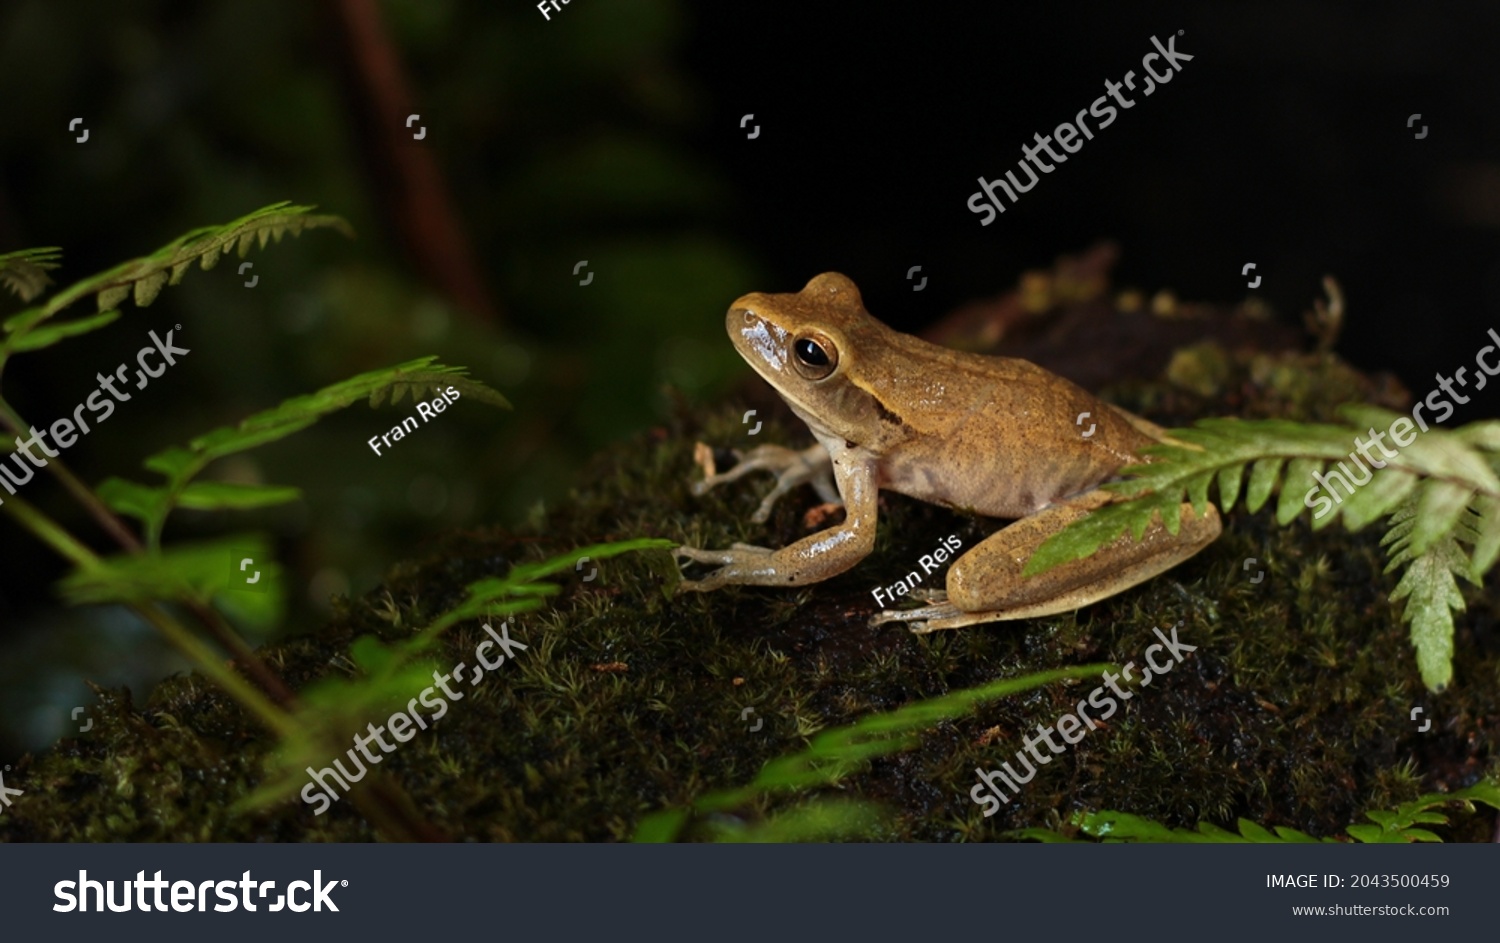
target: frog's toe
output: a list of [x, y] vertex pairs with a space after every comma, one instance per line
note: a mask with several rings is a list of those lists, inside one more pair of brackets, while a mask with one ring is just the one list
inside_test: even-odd
[[922, 634], [936, 630], [931, 626], [933, 621], [959, 614], [959, 610], [950, 604], [943, 602], [938, 604], [903, 610], [884, 610], [873, 615], [868, 623], [871, 628], [890, 622], [906, 622], [913, 633]]
[[733, 558], [734, 550], [709, 550], [682, 545], [673, 549], [672, 553], [675, 557], [684, 558], [691, 563], [699, 563], [721, 565], [729, 563]]
[[969, 612], [961, 609], [947, 601], [947, 594], [939, 590], [914, 590], [911, 594], [933, 603], [926, 606], [904, 610], [887, 610], [876, 614], [868, 621], [871, 628], [892, 621], [906, 622], [910, 631], [915, 634], [928, 634], [933, 632], [1016, 618], [1008, 612], [994, 611]]

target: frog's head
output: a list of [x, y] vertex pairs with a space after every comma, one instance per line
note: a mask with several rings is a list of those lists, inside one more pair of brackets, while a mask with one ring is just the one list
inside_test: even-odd
[[739, 298], [731, 306], [726, 317], [726, 329], [737, 351], [811, 425], [815, 419], [826, 429], [842, 433], [841, 421], [855, 407], [850, 395], [859, 392], [851, 378], [859, 372], [855, 351], [879, 347], [880, 335], [890, 331], [865, 311], [858, 289], [850, 279], [836, 272], [814, 276], [799, 293], [752, 293]]

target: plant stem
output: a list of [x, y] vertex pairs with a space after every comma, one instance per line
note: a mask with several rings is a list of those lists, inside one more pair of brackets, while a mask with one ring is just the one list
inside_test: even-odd
[[281, 737], [288, 737], [298, 732], [298, 726], [290, 715], [270, 701], [258, 690], [225, 665], [218, 656], [193, 634], [155, 603], [135, 603], [131, 607], [223, 689], [259, 718], [264, 724]]
[[98, 559], [91, 550], [79, 542], [69, 533], [25, 500], [14, 496], [2, 502], [9, 514], [41, 541], [65, 558], [82, 568], [89, 569], [98, 565]]
[[250, 647], [219, 612], [211, 606], [195, 600], [184, 604], [205, 627], [217, 642], [228, 651], [236, 662], [281, 706], [290, 710], [296, 708], [296, 695], [286, 684]]
[[[260, 659], [249, 645], [217, 611], [210, 606], [195, 600], [182, 601], [209, 633], [279, 704], [290, 709], [295, 706], [295, 696], [286, 683]], [[59, 457], [51, 457], [46, 466], [111, 537], [127, 551], [136, 554], [143, 553], [143, 545], [112, 510], [66, 467]], [[8, 403], [0, 396], [0, 423], [18, 436], [30, 428]], [[28, 505], [34, 523], [44, 524], [55, 534], [72, 539], [66, 532]], [[63, 553], [77, 564], [79, 557]], [[153, 539], [154, 549], [158, 540]]]
[[[269, 700], [223, 663], [218, 656], [156, 603], [134, 603], [130, 607], [236, 701], [280, 737], [286, 738], [299, 730], [296, 720], [286, 709], [295, 705], [295, 695], [257, 658], [249, 663], [262, 667], [275, 689], [272, 693], [282, 706]], [[366, 788], [352, 791], [349, 799], [382, 832], [396, 841], [446, 841], [447, 836], [421, 818], [410, 800], [394, 781], [373, 778]], [[84, 570], [100, 567], [100, 558], [27, 501], [12, 496], [2, 504], [9, 514], [46, 545]], [[219, 614], [206, 607], [200, 617], [211, 619]], [[231, 631], [227, 633], [243, 647], [244, 643]], [[338, 752], [337, 746], [329, 745], [330, 752]]]
[[[142, 545], [123, 523], [93, 492], [68, 470], [59, 457], [52, 457], [45, 465], [100, 525], [109, 534], [126, 549], [137, 553]], [[30, 426], [25, 423], [4, 398], [0, 396], [0, 423], [19, 438], [24, 433], [30, 433]]]

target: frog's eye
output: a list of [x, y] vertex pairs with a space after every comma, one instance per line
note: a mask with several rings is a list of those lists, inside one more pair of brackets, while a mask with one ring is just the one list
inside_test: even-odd
[[821, 380], [832, 374], [838, 365], [838, 349], [828, 338], [821, 335], [809, 335], [797, 338], [793, 343], [794, 364], [800, 375], [811, 380]]

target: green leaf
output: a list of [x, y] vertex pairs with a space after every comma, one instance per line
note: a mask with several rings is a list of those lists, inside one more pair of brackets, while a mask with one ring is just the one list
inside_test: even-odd
[[190, 448], [198, 453], [204, 463], [286, 438], [314, 424], [319, 417], [311, 416], [296, 420], [289, 420], [278, 425], [247, 428], [248, 420], [235, 427], [224, 427], [198, 437], [190, 442]]
[[1460, 804], [1465, 811], [1472, 813], [1477, 801], [1500, 811], [1500, 786], [1491, 780], [1482, 780], [1473, 786], [1455, 792], [1426, 794], [1411, 802], [1403, 804], [1392, 812], [1368, 811], [1364, 815], [1376, 825], [1351, 825], [1347, 830], [1350, 836], [1361, 842], [1374, 843], [1440, 842], [1441, 838], [1429, 830], [1416, 828], [1417, 824], [1448, 824], [1448, 815], [1431, 810], [1453, 804]]
[[1220, 510], [1227, 513], [1232, 509], [1240, 493], [1243, 475], [1243, 467], [1239, 465], [1229, 465], [1220, 469], [1217, 478], [1220, 500]]
[[85, 317], [58, 323], [7, 338], [0, 346], [0, 350], [15, 352], [31, 351], [45, 348], [67, 338], [88, 333], [103, 327], [117, 320], [121, 313], [117, 308]]
[[1500, 420], [1481, 420], [1452, 431], [1453, 435], [1464, 443], [1489, 452], [1500, 452]]
[[1150, 522], [1156, 506], [1146, 499], [1108, 505], [1095, 511], [1049, 537], [1032, 554], [1022, 571], [1023, 577], [1030, 577], [1062, 564], [1090, 556], [1102, 546], [1115, 540], [1128, 529], [1144, 529]]
[[40, 294], [51, 281], [46, 271], [58, 268], [62, 250], [57, 247], [46, 247], [21, 250], [0, 255], [0, 283], [24, 302], [28, 302]]
[[212, 482], [194, 482], [178, 494], [177, 503], [182, 508], [194, 510], [249, 509], [282, 504], [298, 500], [301, 496], [300, 488], [288, 487]]
[[116, 309], [131, 293], [130, 285], [120, 285], [102, 289], [97, 295], [97, 310], [101, 312], [105, 310]]
[[374, 674], [394, 668], [399, 660], [397, 652], [380, 641], [377, 637], [370, 635], [361, 635], [350, 644], [350, 659], [362, 670], [369, 674]]
[[148, 542], [157, 545], [167, 515], [176, 506], [200, 510], [224, 508], [253, 508], [294, 500], [300, 495], [295, 489], [218, 485], [189, 485], [190, 480], [209, 463], [217, 459], [280, 440], [309, 427], [325, 415], [398, 384], [422, 390], [451, 388], [476, 400], [508, 407], [508, 402], [496, 392], [466, 376], [464, 369], [435, 363], [436, 358], [429, 356], [384, 369], [368, 372], [310, 394], [290, 399], [271, 409], [253, 415], [235, 425], [215, 429], [192, 440], [186, 448], [172, 447], [145, 459], [145, 467], [167, 476], [170, 499], [148, 523]]
[[189, 473], [189, 471], [199, 460], [195, 454], [187, 449], [171, 447], [146, 459], [143, 464], [148, 469], [162, 474], [170, 479], [175, 480]]
[[136, 307], [145, 307], [150, 305], [167, 283], [170, 272], [163, 270], [144, 276], [135, 282], [133, 299]]
[[[1317, 839], [1291, 828], [1279, 826], [1272, 832], [1244, 818], [1238, 820], [1239, 835], [1207, 822], [1198, 823], [1197, 831], [1170, 827], [1142, 817], [1117, 811], [1078, 811], [1071, 818], [1070, 823], [1084, 834], [1104, 842], [1143, 842], [1185, 844], [1218, 843], [1334, 843], [1334, 838]], [[1472, 814], [1476, 801], [1500, 810], [1500, 787], [1488, 779], [1469, 788], [1448, 794], [1428, 794], [1393, 811], [1367, 811], [1364, 816], [1377, 824], [1351, 824], [1346, 830], [1349, 836], [1360, 842], [1401, 843], [1442, 841], [1434, 832], [1414, 827], [1418, 824], [1448, 824], [1447, 815], [1430, 810], [1441, 806], [1458, 804]], [[1009, 833], [1013, 837], [1049, 842], [1074, 842], [1069, 836], [1044, 828], [1028, 828]]]
[[1287, 843], [1319, 843], [1318, 839], [1292, 828], [1283, 826], [1277, 826], [1274, 830], [1277, 836]]
[[1201, 517], [1207, 510], [1209, 489], [1216, 475], [1213, 470], [1208, 470], [1188, 479], [1184, 484], [1184, 488], [1193, 507], [1195, 514]]
[[1484, 576], [1500, 556], [1500, 499], [1488, 496], [1479, 496], [1476, 502], [1476, 510], [1478, 515], [1477, 536], [1474, 546], [1471, 568], [1471, 580], [1477, 584], [1482, 582]]
[[[272, 557], [265, 537], [245, 535], [203, 543], [176, 545], [158, 553], [126, 554], [107, 558], [99, 567], [75, 570], [57, 584], [63, 598], [71, 605], [193, 600], [207, 605], [220, 596], [230, 609], [258, 626], [268, 627], [280, 620], [283, 599], [282, 572]], [[260, 574], [253, 586], [247, 584], [236, 564], [247, 556]]]
[[820, 799], [772, 816], [761, 822], [749, 825], [730, 821], [716, 821], [709, 824], [715, 842], [760, 843], [824, 842], [853, 839], [873, 833], [889, 816], [880, 806], [866, 801], [846, 799]]
[[1263, 458], [1254, 463], [1246, 493], [1246, 507], [1249, 512], [1256, 513], [1265, 503], [1275, 486], [1285, 459], [1279, 456]]
[[1380, 517], [1388, 514], [1406, 498], [1420, 481], [1419, 477], [1406, 471], [1389, 468], [1375, 470], [1371, 481], [1344, 500], [1335, 513], [1325, 515], [1329, 518], [1341, 515], [1348, 530], [1357, 531]]
[[1438, 541], [1452, 531], [1460, 515], [1467, 507], [1474, 494], [1473, 490], [1464, 486], [1442, 481], [1435, 480], [1427, 483], [1422, 492], [1414, 520], [1415, 524], [1411, 537], [1411, 548], [1414, 554], [1423, 554]]
[[1322, 470], [1324, 463], [1321, 459], [1298, 457], [1290, 460], [1286, 467], [1283, 486], [1280, 492], [1276, 512], [1276, 520], [1279, 525], [1285, 526], [1295, 519], [1305, 507], [1304, 500], [1308, 488], [1315, 485], [1312, 475]]
[[1413, 548], [1413, 536], [1418, 524], [1417, 499], [1409, 499], [1393, 514], [1391, 527], [1382, 541], [1392, 555], [1385, 571], [1389, 573], [1406, 563], [1406, 569], [1390, 598], [1393, 603], [1408, 599], [1402, 618], [1411, 624], [1411, 638], [1424, 684], [1432, 691], [1442, 691], [1451, 682], [1454, 627], [1451, 613], [1465, 610], [1465, 603], [1454, 578], [1455, 573], [1469, 577], [1472, 566], [1453, 536], [1446, 535], [1437, 539], [1425, 553], [1417, 554]]
[[[1087, 665], [1039, 672], [1020, 677], [1001, 679], [927, 700], [915, 702], [891, 712], [864, 717], [853, 725], [819, 732], [804, 750], [768, 762], [749, 787], [711, 793], [699, 798], [692, 807], [697, 813], [711, 813], [735, 808], [763, 794], [791, 791], [835, 783], [871, 759], [913, 747], [917, 742], [917, 733], [938, 723], [963, 716], [979, 704], [1032, 690], [1038, 687], [1066, 679], [1098, 677], [1115, 665]], [[667, 841], [677, 836], [687, 816], [667, 818], [665, 812], [645, 818], [636, 832], [635, 840]]]
[[516, 565], [503, 577], [491, 577], [472, 582], [466, 589], [465, 599], [425, 627], [413, 642], [419, 647], [427, 644], [448, 628], [464, 620], [497, 616], [528, 610], [541, 605], [539, 597], [555, 593], [559, 588], [554, 584], [536, 582], [550, 575], [572, 569], [586, 556], [591, 561], [605, 560], [621, 554], [650, 549], [668, 549], [675, 545], [673, 541], [656, 538], [640, 538], [632, 540], [586, 546], [546, 561]]
[[[1425, 432], [1414, 433], [1415, 438], [1408, 446], [1400, 446], [1397, 456], [1389, 460], [1390, 466], [1417, 471], [1426, 477], [1441, 478], [1470, 484], [1474, 489], [1500, 495], [1500, 479], [1484, 459], [1466, 439], [1466, 430], [1450, 431], [1431, 426]], [[1367, 426], [1387, 432], [1387, 438], [1394, 443], [1394, 437], [1388, 434], [1389, 425], [1405, 417], [1376, 407], [1360, 404], [1341, 406], [1341, 412], [1361, 427]], [[1482, 428], [1477, 434], [1482, 440], [1487, 434]]]
[[209, 458], [217, 458], [278, 440], [301, 430], [326, 415], [399, 384], [427, 390], [439, 390], [451, 386], [459, 391], [461, 401], [463, 396], [506, 408], [510, 405], [501, 395], [467, 376], [463, 369], [435, 363], [436, 357], [428, 356], [391, 367], [365, 373], [310, 394], [290, 399], [271, 409], [252, 415], [235, 426], [222, 428], [197, 437], [189, 445], [189, 450]]
[[[347, 222], [338, 216], [311, 215], [312, 207], [280, 202], [257, 210], [227, 224], [196, 229], [167, 244], [149, 255], [126, 262], [76, 283], [58, 292], [43, 305], [20, 312], [4, 322], [5, 330], [13, 334], [22, 334], [83, 298], [97, 295], [97, 310], [102, 312], [117, 307], [133, 293], [137, 306], [149, 305], [168, 281], [175, 284], [190, 261], [201, 260], [205, 269], [209, 268], [225, 247], [246, 240], [253, 241], [259, 232], [300, 234], [306, 228], [333, 228], [351, 237], [353, 233]], [[4, 277], [6, 257], [0, 257], [0, 279]], [[33, 252], [51, 252], [56, 250], [27, 250]]]
[[166, 488], [154, 488], [116, 477], [111, 477], [102, 482], [97, 489], [98, 496], [108, 507], [117, 512], [144, 521], [150, 521], [165, 508], [169, 497]]
[[[1244, 468], [1251, 468], [1244, 494], [1246, 509], [1258, 512], [1283, 480], [1275, 516], [1283, 526], [1295, 519], [1315, 490], [1311, 476], [1332, 463], [1368, 453], [1385, 467], [1372, 469], [1372, 478], [1349, 495], [1324, 493], [1316, 504], [1326, 509], [1311, 522], [1319, 530], [1339, 517], [1353, 531], [1392, 514], [1392, 531], [1382, 543], [1392, 546], [1391, 571], [1409, 564], [1392, 600], [1409, 599], [1403, 617], [1410, 625], [1425, 683], [1440, 688], [1451, 677], [1453, 612], [1463, 607], [1453, 576], [1479, 580], [1500, 558], [1500, 431], [1500, 421], [1485, 421], [1451, 431], [1429, 427], [1424, 433], [1411, 418], [1370, 406], [1351, 403], [1340, 410], [1352, 427], [1273, 420], [1202, 419], [1191, 428], [1168, 430], [1171, 441], [1143, 450], [1148, 462], [1120, 469], [1121, 480], [1100, 486], [1115, 496], [1115, 501], [1077, 519], [1045, 541], [1027, 562], [1022, 574], [1033, 576], [1062, 563], [1087, 557], [1128, 530], [1137, 541], [1158, 513], [1170, 532], [1176, 532], [1176, 502], [1189, 499], [1197, 509], [1204, 499], [1207, 476], [1215, 476], [1224, 511], [1237, 501]], [[1396, 516], [1415, 500], [1415, 505], [1397, 527]], [[1467, 559], [1459, 543], [1473, 545], [1474, 559]], [[1401, 440], [1390, 431], [1400, 425]]]

